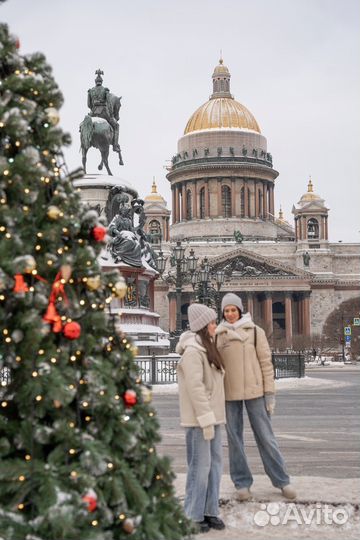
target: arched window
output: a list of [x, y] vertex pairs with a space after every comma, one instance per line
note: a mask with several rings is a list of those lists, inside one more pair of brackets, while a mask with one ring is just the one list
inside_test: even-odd
[[245, 194], [244, 187], [241, 187], [240, 192], [240, 216], [243, 217], [245, 216]]
[[310, 218], [307, 223], [307, 233], [308, 239], [318, 239], [319, 237], [319, 225], [317, 219], [313, 218]]
[[192, 218], [192, 194], [191, 190], [187, 190], [186, 195], [186, 218], [187, 220], [191, 220]]
[[231, 190], [229, 186], [224, 185], [221, 187], [222, 207], [222, 213], [223, 217], [231, 217]]
[[158, 244], [161, 242], [162, 234], [160, 222], [156, 220], [152, 220], [149, 224], [149, 230], [150, 242], [154, 244]]
[[200, 195], [199, 197], [200, 201], [200, 219], [205, 219], [205, 189], [204, 187], [200, 189]]

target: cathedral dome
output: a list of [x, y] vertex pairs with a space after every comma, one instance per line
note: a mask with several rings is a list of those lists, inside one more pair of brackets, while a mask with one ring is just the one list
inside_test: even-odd
[[310, 177], [308, 185], [308, 191], [303, 195], [302, 196], [298, 204], [302, 205], [316, 200], [317, 201], [323, 201], [323, 199], [313, 191], [313, 185]]
[[249, 130], [260, 134], [261, 130], [256, 120], [250, 111], [243, 105], [234, 99], [230, 92], [230, 80], [231, 76], [227, 66], [223, 66], [223, 60], [220, 58], [219, 65], [215, 67], [212, 77], [213, 81], [213, 93], [209, 100], [198, 108], [193, 114], [188, 121], [184, 131], [184, 135], [197, 131], [223, 128]]
[[157, 186], [154, 178], [152, 185], [152, 189], [150, 194], [144, 198], [145, 203], [153, 203], [155, 202], [163, 204], [166, 206], [167, 204], [165, 200], [157, 191]]
[[187, 123], [184, 134], [207, 129], [219, 129], [223, 128], [238, 129], [245, 129], [261, 133], [258, 123], [250, 111], [244, 106], [232, 98], [220, 97], [222, 98], [211, 99], [205, 103], [195, 111]]

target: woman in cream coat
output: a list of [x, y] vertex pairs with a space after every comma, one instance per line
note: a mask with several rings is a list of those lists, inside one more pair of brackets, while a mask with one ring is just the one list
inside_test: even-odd
[[188, 310], [190, 330], [181, 335], [176, 351], [183, 356], [178, 364], [178, 377], [181, 425], [185, 427], [188, 469], [186, 482], [185, 507], [185, 512], [188, 517], [198, 524], [199, 532], [207, 532], [209, 528], [222, 529], [226, 526], [218, 516], [219, 508], [219, 492], [222, 469], [222, 458], [221, 425], [225, 423], [225, 401], [223, 381], [224, 373], [220, 356], [214, 344], [214, 337], [216, 329], [216, 315], [215, 311], [202, 304], [191, 304]]
[[241, 299], [233, 293], [224, 295], [221, 307], [224, 319], [217, 329], [216, 334], [216, 343], [223, 360], [225, 371], [225, 386], [226, 414], [230, 469], [230, 474], [233, 482], [238, 491], [238, 498], [245, 501], [251, 497], [250, 488], [253, 482], [253, 478], [246, 459], [243, 437], [243, 409], [244, 403], [265, 470], [274, 486], [281, 489], [284, 496], [290, 499], [296, 498], [296, 492], [290, 484], [290, 480], [285, 468], [285, 464], [273, 431], [270, 418], [274, 411], [275, 405], [275, 395], [274, 372], [271, 357], [271, 353], [265, 333], [262, 329], [254, 324], [249, 313], [243, 314], [243, 307]]

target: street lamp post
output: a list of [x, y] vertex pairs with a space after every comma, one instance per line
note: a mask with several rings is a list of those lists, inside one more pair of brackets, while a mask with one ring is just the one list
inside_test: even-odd
[[175, 268], [175, 276], [169, 272], [165, 277], [164, 275], [167, 257], [164, 257], [162, 250], [159, 253], [157, 259], [157, 268], [163, 280], [175, 286], [176, 306], [176, 335], [180, 334], [182, 330], [181, 301], [183, 284], [184, 285], [191, 283], [196, 271], [198, 257], [196, 257], [193, 249], [190, 250], [190, 254], [187, 258], [185, 255], [185, 247], [182, 246], [181, 241], [177, 241], [176, 245], [172, 251], [171, 258], [174, 262]]

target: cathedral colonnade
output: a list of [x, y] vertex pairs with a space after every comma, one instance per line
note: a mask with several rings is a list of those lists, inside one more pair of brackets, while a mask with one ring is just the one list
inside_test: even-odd
[[[310, 291], [267, 291], [263, 292], [255, 291], [233, 291], [241, 297], [243, 301], [245, 311], [249, 311], [253, 318], [254, 322], [263, 328], [275, 347], [277, 342], [284, 341], [286, 347], [291, 348], [293, 344], [294, 336], [300, 336], [305, 338], [309, 338], [311, 334], [310, 323]], [[193, 293], [185, 291], [182, 295], [182, 325], [184, 330], [187, 325], [187, 307], [193, 300]], [[175, 293], [169, 292], [170, 312], [170, 331], [176, 330], [176, 302]], [[222, 295], [227, 293], [223, 290]]]
[[253, 219], [274, 220], [274, 182], [258, 178], [249, 179], [229, 177], [221, 177], [219, 178], [208, 178], [179, 181], [173, 183], [171, 187], [172, 191], [173, 211], [172, 224], [199, 219], [224, 218], [235, 217]]

